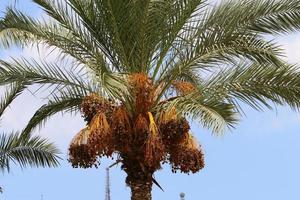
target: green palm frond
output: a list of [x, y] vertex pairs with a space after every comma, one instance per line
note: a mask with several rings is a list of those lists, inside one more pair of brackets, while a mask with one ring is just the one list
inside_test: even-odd
[[[98, 5], [103, 5], [107, 1], [103, 1], [101, 4], [95, 3], [92, 1], [67, 1], [67, 2], [59, 0], [54, 1], [44, 0], [35, 0], [34, 2], [41, 6], [47, 14], [51, 17], [61, 26], [65, 28], [74, 35], [81, 41], [88, 46], [93, 47], [90, 51], [100, 50], [100, 53], [104, 55], [116, 68], [121, 67], [121, 65], [116, 52], [115, 53], [116, 49], [109, 36], [110, 32], [108, 32], [107, 28], [110, 24], [106, 23], [107, 6], [100, 10]], [[94, 13], [98, 13], [95, 17]], [[91, 14], [93, 18], [89, 18]]]
[[7, 170], [9, 173], [10, 169], [11, 163], [18, 165], [23, 168], [28, 166], [37, 167], [41, 166], [42, 167], [54, 167], [58, 166], [60, 157], [57, 155], [61, 152], [51, 143], [44, 139], [38, 136], [30, 137], [24, 137], [24, 135], [13, 133], [8, 135], [4, 134], [0, 134], [0, 168], [3, 172]]
[[177, 113], [180, 115], [187, 116], [193, 120], [198, 121], [203, 127], [211, 129], [215, 134], [222, 134], [226, 127], [232, 127], [238, 122], [237, 113], [234, 108], [233, 104], [223, 102], [223, 98], [217, 98], [214, 96], [204, 96], [204, 93], [196, 92], [185, 96], [181, 96], [170, 100], [164, 101], [166, 102], [157, 108], [159, 109], [168, 110], [174, 108], [176, 108]]
[[159, 75], [159, 79], [165, 81], [170, 81], [177, 79], [177, 77], [187, 73], [190, 71], [204, 71], [219, 65], [225, 62], [235, 63], [239, 59], [247, 59], [255, 61], [253, 62], [266, 63], [272, 63], [278, 65], [282, 64], [284, 62], [278, 57], [282, 55], [280, 48], [274, 45], [273, 43], [249, 38], [245, 38], [242, 40], [225, 41], [224, 45], [222, 42], [216, 44], [215, 42], [205, 45], [205, 42], [201, 42], [195, 47], [191, 47], [191, 49], [179, 49], [180, 53], [179, 58], [169, 58], [178, 61], [174, 62], [167, 62], [166, 65], [161, 67], [161, 71]]
[[27, 87], [22, 83], [14, 83], [12, 84], [11, 84], [9, 89], [5, 92], [4, 96], [0, 101], [0, 116], [2, 116], [5, 110], [13, 101], [18, 95], [22, 93], [22, 91]]
[[60, 65], [64, 65], [62, 63], [59, 65], [54, 63], [44, 62], [39, 63], [39, 62], [33, 59], [29, 60], [24, 58], [21, 60], [13, 59], [13, 61], [9, 63], [0, 59], [0, 81], [1, 85], [17, 82], [21, 80], [25, 82], [28, 85], [40, 84], [42, 86], [49, 86], [47, 87], [55, 86], [54, 90], [60, 90], [66, 87], [69, 87], [81, 91], [81, 93], [85, 94], [96, 89], [91, 84], [84, 80], [88, 75], [78, 66], [79, 70], [74, 67], [70, 70], [64, 70]]
[[250, 32], [231, 32], [225, 28], [222, 30], [217, 29], [215, 30], [208, 30], [208, 32], [199, 32], [196, 28], [190, 30], [191, 34], [183, 36], [180, 43], [174, 44], [167, 57], [154, 75], [159, 74], [158, 79], [163, 79], [180, 76], [180, 74], [190, 70], [198, 70], [202, 71], [217, 65], [228, 63], [234, 63], [238, 60], [243, 60], [248, 59], [254, 62], [265, 63], [272, 63], [277, 65], [281, 65], [283, 61], [279, 58], [283, 55], [282, 49], [274, 41], [268, 41], [264, 38], [261, 37], [256, 34], [254, 35]]
[[51, 98], [49, 99], [48, 103], [40, 107], [35, 113], [32, 117], [23, 131], [22, 134], [27, 135], [29, 135], [32, 131], [34, 129], [39, 126], [42, 126], [47, 120], [48, 119], [54, 115], [60, 112], [74, 112], [79, 111], [79, 107], [82, 101], [83, 97], [81, 93], [77, 93], [73, 90], [69, 90], [64, 92], [53, 94]]
[[[174, 49], [176, 45], [181, 38], [184, 40], [191, 35], [194, 31], [193, 23], [197, 23], [193, 19], [197, 15], [196, 13], [200, 11], [206, 5], [206, 1], [200, 0], [182, 1], [158, 1], [157, 5], [158, 9], [156, 9], [154, 13], [160, 15], [166, 14], [163, 16], [158, 16], [159, 18], [166, 19], [164, 23], [162, 28], [157, 31], [163, 30], [161, 34], [161, 41], [157, 47], [159, 48], [157, 57], [158, 57], [156, 65], [154, 69], [153, 77], [155, 78], [165, 59], [170, 56], [169, 54], [170, 50]], [[158, 30], [154, 26], [153, 29]], [[170, 12], [166, 12], [167, 9]], [[159, 11], [161, 13], [155, 13]]]
[[215, 28], [221, 28], [227, 32], [241, 32], [241, 33], [250, 31], [254, 33], [281, 33], [294, 31], [299, 30], [300, 26], [299, 20], [300, 18], [300, 8], [298, 0], [284, 0], [280, 1], [268, 0], [247, 0], [243, 1], [227, 0], [214, 7], [209, 14], [204, 24], [206, 29]]
[[[121, 30], [117, 27], [119, 16], [127, 14], [128, 12], [133, 13], [125, 9], [131, 7], [129, 6], [125, 8], [123, 4], [130, 3], [129, 1], [124, 1], [116, 3], [115, 1], [86, 1], [70, 0], [67, 5], [72, 8], [76, 17], [89, 33], [89, 37], [94, 38], [102, 51], [105, 55], [110, 61], [119, 71], [124, 69], [127, 65], [128, 68], [128, 62], [126, 53], [125, 48], [121, 40]], [[118, 16], [114, 16], [117, 11]], [[124, 9], [119, 10], [120, 6]], [[123, 17], [130, 20], [125, 16]]]
[[199, 42], [195, 47], [191, 47], [190, 52], [195, 52], [189, 56], [191, 57], [187, 59], [193, 61], [188, 64], [191, 66], [204, 65], [207, 63], [212, 63], [216, 62], [225, 61], [234, 62], [238, 58], [247, 58], [247, 59], [262, 63], [267, 62], [276, 63], [276, 64], [281, 62], [279, 58], [282, 54], [282, 49], [276, 45], [271, 41], [265, 41], [259, 38], [253, 37], [248, 37], [243, 35], [230, 38], [219, 38], [220, 40], [217, 44], [213, 38], [203, 38], [203, 41]]
[[238, 107], [238, 102], [243, 102], [251, 106], [256, 109], [262, 109], [262, 106], [267, 106], [268, 108], [272, 108], [272, 103], [282, 105], [286, 104], [299, 111], [300, 105], [300, 78], [299, 67], [295, 66], [290, 66], [288, 65], [279, 67], [271, 65], [252, 64], [246, 63], [247, 64], [242, 64], [238, 67], [223, 70], [219, 73], [209, 79], [204, 87], [206, 92], [213, 94], [213, 95], [226, 98], [228, 102], [236, 104]]
[[23, 47], [29, 45], [36, 44], [43, 44], [50, 47], [55, 47], [61, 55], [62, 57], [66, 56], [70, 56], [74, 58], [79, 62], [85, 64], [92, 62], [101, 63], [103, 64], [98, 66], [104, 69], [107, 67], [106, 62], [102, 53], [98, 49], [96, 45], [90, 41], [87, 41], [81, 38], [80, 39], [81, 34], [75, 33], [63, 26], [58, 26], [56, 23], [52, 22], [46, 24], [45, 20], [43, 21], [36, 20], [24, 14], [17, 10], [11, 8], [7, 10], [7, 15], [0, 22], [0, 42], [4, 47], [8, 47], [12, 45], [17, 45]]

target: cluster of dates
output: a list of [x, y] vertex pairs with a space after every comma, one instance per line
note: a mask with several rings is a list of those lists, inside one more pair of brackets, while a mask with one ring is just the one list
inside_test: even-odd
[[[155, 113], [149, 111], [153, 102], [156, 100], [157, 87], [153, 86], [151, 81], [145, 74], [135, 74], [130, 77], [129, 82], [132, 94], [135, 98], [133, 103], [135, 111], [129, 113], [124, 104], [118, 104], [107, 100], [94, 93], [89, 95], [84, 98], [81, 104], [81, 113], [88, 125], [78, 133], [71, 142], [69, 149], [69, 160], [73, 167], [89, 168], [100, 164], [98, 160], [103, 156], [112, 157], [114, 153], [133, 160], [150, 171], [154, 171], [160, 168], [162, 163], [169, 162], [172, 167], [172, 171], [175, 172], [179, 170], [184, 173], [195, 173], [204, 167], [204, 157], [200, 146], [189, 132], [190, 128], [188, 121], [183, 116], [178, 116], [175, 108]], [[176, 88], [187, 88], [191, 91], [194, 89], [189, 85], [176, 83]]]

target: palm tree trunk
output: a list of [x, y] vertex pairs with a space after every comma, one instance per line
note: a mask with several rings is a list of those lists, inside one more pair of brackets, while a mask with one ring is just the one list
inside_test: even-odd
[[147, 181], [140, 181], [136, 180], [138, 181], [131, 182], [130, 186], [131, 190], [131, 200], [151, 200], [152, 198], [151, 193], [152, 187], [152, 183], [151, 181], [145, 182]]
[[131, 200], [150, 200], [152, 199], [151, 195], [152, 187], [152, 176], [154, 172], [144, 167], [143, 168], [141, 164], [138, 160], [132, 159], [128, 159], [128, 158], [123, 160], [123, 168], [124, 170], [127, 174], [126, 180], [126, 184], [131, 188]]

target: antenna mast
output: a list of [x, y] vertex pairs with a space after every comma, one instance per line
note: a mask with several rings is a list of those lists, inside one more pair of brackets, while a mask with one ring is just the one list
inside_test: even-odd
[[106, 189], [105, 194], [106, 192], [105, 196], [105, 200], [111, 200], [110, 193], [110, 181], [109, 172], [109, 168], [106, 168]]

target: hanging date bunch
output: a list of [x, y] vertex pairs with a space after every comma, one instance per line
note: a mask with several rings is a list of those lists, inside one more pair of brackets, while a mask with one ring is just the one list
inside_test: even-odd
[[[69, 149], [70, 161], [73, 167], [79, 167], [86, 168], [96, 166], [99, 164], [98, 160], [102, 157], [112, 157], [115, 153], [121, 158], [138, 163], [137, 167], [147, 171], [153, 172], [161, 168], [161, 164], [168, 162], [170, 163], [174, 172], [179, 171], [186, 173], [195, 173], [204, 167], [204, 163], [202, 150], [193, 137], [189, 132], [190, 128], [188, 121], [182, 116], [178, 114], [175, 106], [167, 109], [157, 110], [151, 110], [153, 105], [157, 98], [162, 85], [154, 85], [148, 76], [142, 73], [137, 73], [128, 76], [129, 89], [132, 95], [129, 100], [132, 107], [120, 102], [119, 104], [109, 101], [94, 93], [83, 98], [80, 109], [84, 118], [87, 123], [87, 127], [79, 132], [72, 141]], [[187, 83], [183, 82], [176, 82], [173, 84], [177, 91], [183, 95], [194, 91], [193, 87]]]
[[[148, 115], [143, 114], [139, 114], [135, 121], [134, 126], [134, 141], [133, 139], [134, 146], [139, 147], [143, 146], [144, 145], [147, 138], [149, 134], [149, 124]], [[134, 148], [135, 152], [138, 151], [140, 152], [143, 151], [141, 148]]]
[[151, 168], [157, 169], [160, 168], [160, 162], [164, 160], [165, 152], [165, 148], [157, 126], [153, 116], [151, 112], [148, 112], [149, 121], [148, 136], [145, 143], [145, 164]]
[[110, 125], [112, 120], [112, 115], [116, 108], [116, 105], [100, 96], [94, 93], [92, 93], [84, 98], [81, 104], [81, 111], [83, 116], [87, 122], [91, 133], [88, 139], [89, 144], [93, 147], [99, 156], [107, 155], [105, 156], [111, 156], [114, 150], [113, 136]]
[[106, 100], [98, 95], [94, 93], [92, 93], [84, 98], [82, 101], [80, 108], [81, 108], [81, 112], [83, 117], [87, 123], [90, 123], [93, 118], [98, 112], [102, 112], [108, 114], [108, 117], [110, 117], [113, 110], [114, 110], [115, 106], [112, 102]]
[[153, 101], [155, 97], [155, 88], [150, 78], [146, 74], [142, 73], [137, 73], [129, 76], [128, 81], [133, 94], [136, 113], [137, 116], [135, 117], [133, 141], [132, 150], [138, 158], [149, 168], [153, 169], [157, 169], [161, 167], [160, 162], [164, 159], [165, 151], [164, 145], [162, 141], [161, 135], [157, 126], [154, 117], [150, 111]]
[[169, 160], [172, 166], [172, 171], [175, 172], [179, 170], [184, 173], [191, 173], [189, 172], [195, 173], [202, 169], [205, 165], [204, 160], [204, 155], [202, 151], [201, 147], [195, 139], [191, 134], [192, 133], [186, 133], [185, 136], [176, 147], [171, 149], [170, 154]]
[[144, 114], [148, 112], [153, 102], [154, 87], [151, 80], [147, 75], [148, 74], [140, 73], [134, 73], [136, 74], [131, 74], [128, 78], [128, 80], [132, 94], [133, 94], [134, 98], [136, 112], [137, 114], [144, 113]]
[[70, 145], [69, 150], [69, 162], [71, 162], [72, 166], [75, 167], [89, 168], [98, 165], [97, 158], [104, 156], [111, 156], [114, 150], [113, 134], [110, 127], [112, 114], [115, 109], [116, 105], [111, 102], [105, 100], [105, 99], [94, 93], [93, 93], [83, 98], [80, 108], [81, 112], [84, 118], [87, 123], [87, 127], [79, 132], [73, 139]]
[[72, 166], [75, 168], [79, 167], [84, 168], [89, 168], [95, 166], [97, 167], [99, 163], [97, 161], [97, 153], [94, 148], [90, 145], [88, 143], [88, 139], [90, 135], [91, 132], [90, 132], [89, 128], [84, 128], [77, 134], [75, 136], [72, 140], [69, 149], [69, 157], [68, 161], [71, 162]]
[[116, 150], [120, 152], [124, 152], [128, 153], [130, 151], [130, 147], [133, 139], [132, 133], [132, 129], [131, 120], [129, 115], [125, 107], [126, 106], [121, 105], [116, 108], [112, 115], [112, 126], [113, 138]]
[[88, 138], [88, 142], [92, 147], [96, 149], [98, 155], [101, 156], [107, 156], [107, 157], [111, 156], [114, 150], [114, 144], [112, 132], [109, 124], [105, 114], [100, 110], [93, 118], [90, 123], [89, 125], [91, 133], [90, 134]]
[[160, 120], [159, 129], [161, 133], [163, 140], [164, 143], [167, 149], [169, 149], [174, 145], [178, 143], [190, 129], [190, 127], [188, 121], [184, 118], [177, 115], [176, 110], [173, 106], [169, 111], [163, 111], [160, 116]]

